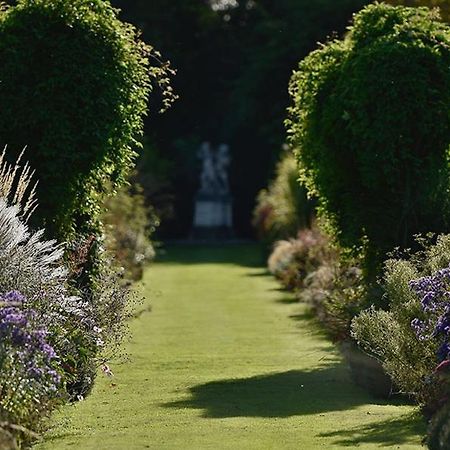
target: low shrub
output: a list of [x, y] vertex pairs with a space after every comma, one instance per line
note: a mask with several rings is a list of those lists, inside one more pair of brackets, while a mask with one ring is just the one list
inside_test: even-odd
[[268, 264], [269, 271], [281, 282], [284, 287], [293, 290], [302, 288], [308, 274], [316, 270], [326, 260], [329, 251], [327, 247], [328, 243], [325, 237], [316, 229], [305, 230], [298, 232], [297, 238], [293, 239], [278, 241], [274, 244], [273, 251], [269, 257]]
[[144, 265], [154, 258], [156, 252], [150, 239], [159, 224], [159, 219], [154, 210], [146, 206], [142, 190], [138, 184], [121, 188], [115, 196], [108, 199], [105, 204], [106, 211], [102, 219], [105, 230], [105, 246], [107, 251], [114, 256], [116, 260], [124, 269], [126, 277], [132, 280], [138, 280], [142, 277]]
[[364, 282], [359, 259], [347, 255], [343, 256], [338, 247], [334, 246], [328, 253], [328, 258], [315, 270], [309, 273], [304, 282], [304, 287], [299, 293], [300, 300], [311, 305], [318, 318], [332, 338], [339, 341], [348, 339], [350, 335], [350, 324], [352, 320], [363, 308], [367, 298], [367, 289]]
[[80, 370], [80, 362], [86, 359], [90, 361], [96, 350], [97, 334], [90, 323], [94, 309], [92, 304], [87, 302], [68, 288], [69, 272], [63, 265], [63, 257], [64, 249], [53, 241], [43, 241], [43, 231], [30, 232], [26, 223], [22, 221], [19, 205], [9, 205], [0, 197], [0, 292], [18, 291], [24, 295], [24, 308], [34, 310], [41, 318], [41, 323], [49, 332], [52, 337], [52, 343], [62, 360], [62, 365], [69, 380], [86, 377], [90, 380], [94, 371], [93, 366], [86, 370]]
[[448, 359], [450, 347], [447, 326], [448, 299], [450, 295], [450, 235], [440, 235], [433, 245], [425, 240], [419, 240], [424, 249], [413, 254], [389, 260], [385, 263], [382, 284], [387, 302], [388, 310], [377, 309], [373, 307], [363, 312], [352, 321], [352, 334], [361, 346], [381, 360], [387, 372], [401, 391], [411, 395], [424, 405], [427, 414], [431, 414], [438, 408], [443, 396], [436, 368], [440, 362]]
[[21, 442], [32, 437], [40, 428], [43, 420], [59, 402], [68, 399], [75, 399], [86, 395], [91, 388], [98, 367], [117, 352], [117, 346], [125, 329], [124, 319], [129, 315], [128, 309], [129, 290], [118, 277], [111, 264], [106, 264], [94, 279], [94, 289], [84, 290], [74, 290], [74, 278], [82, 275], [83, 265], [82, 258], [87, 254], [89, 245], [82, 246], [77, 253], [80, 260], [67, 268], [63, 258], [64, 248], [55, 241], [43, 240], [43, 230], [31, 232], [27, 224], [27, 219], [34, 209], [34, 191], [31, 186], [31, 175], [28, 167], [10, 166], [5, 162], [4, 155], [0, 155], [0, 395], [0, 439], [10, 442], [13, 449], [14, 440]]
[[298, 182], [298, 172], [296, 162], [294, 156], [290, 153], [286, 152], [281, 160], [277, 165], [275, 178], [269, 185], [268, 189], [260, 192], [257, 199], [257, 204], [253, 213], [253, 225], [256, 229], [260, 239], [267, 243], [282, 239], [288, 239], [297, 235], [298, 230], [311, 225], [313, 210], [311, 203], [307, 198], [305, 189], [300, 186]]
[[312, 229], [305, 229], [300, 231], [296, 239], [277, 241], [268, 260], [268, 269], [281, 283], [286, 289], [295, 290], [299, 300], [311, 305], [319, 319], [332, 337], [338, 340], [348, 339], [350, 335], [350, 324], [353, 318], [363, 309], [367, 306], [368, 290], [366, 286], [361, 268], [361, 258], [357, 258], [344, 252], [325, 232], [315, 225]]

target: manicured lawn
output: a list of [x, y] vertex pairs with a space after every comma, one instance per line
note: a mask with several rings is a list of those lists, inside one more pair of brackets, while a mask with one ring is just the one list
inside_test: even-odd
[[86, 401], [64, 408], [55, 419], [56, 424], [38, 448], [42, 450], [81, 449], [85, 450], [122, 449], [259, 449], [372, 448], [419, 449], [423, 428], [419, 419], [414, 419], [412, 406], [394, 405], [377, 400], [353, 385], [335, 347], [325, 337], [305, 306], [294, 303], [292, 296], [279, 290], [276, 283], [260, 265], [262, 258], [256, 245], [242, 244], [223, 247], [176, 246], [168, 249], [165, 257], [146, 272], [144, 288], [152, 311], [142, 313], [132, 324], [133, 338], [127, 347], [131, 360], [127, 363], [111, 366], [116, 375], [112, 380], [100, 375], [95, 390]]

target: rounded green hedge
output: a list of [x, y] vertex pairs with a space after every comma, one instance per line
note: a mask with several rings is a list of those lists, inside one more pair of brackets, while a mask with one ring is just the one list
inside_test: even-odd
[[354, 22], [344, 40], [330, 42], [308, 56], [293, 75], [289, 90], [294, 101], [288, 121], [291, 143], [296, 149], [301, 170], [301, 178], [313, 196], [318, 198], [322, 215], [328, 219], [341, 243], [346, 247], [354, 247], [366, 242], [369, 257], [367, 263], [375, 267], [386, 252], [397, 246], [409, 246], [415, 233], [448, 231], [449, 221], [449, 166], [448, 155], [450, 140], [450, 28], [438, 20], [437, 13], [426, 8], [393, 7], [383, 4], [373, 4], [354, 16]]
[[19, 0], [15, 6], [1, 12], [0, 22], [0, 144], [9, 146], [9, 155], [14, 159], [14, 152], [28, 146], [26, 155], [39, 180], [38, 191], [39, 207], [35, 216], [35, 225], [44, 226], [50, 235], [65, 239], [77, 232], [90, 229], [95, 221], [103, 193], [122, 182], [134, 159], [139, 137], [142, 133], [152, 79], [165, 71], [164, 67], [152, 67], [149, 61], [152, 49], [140, 41], [137, 30], [133, 26], [121, 22], [109, 2], [101, 0]]

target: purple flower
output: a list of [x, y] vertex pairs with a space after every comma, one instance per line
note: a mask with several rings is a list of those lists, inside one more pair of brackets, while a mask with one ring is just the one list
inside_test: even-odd
[[60, 384], [61, 380], [61, 376], [54, 370], [49, 370], [47, 373], [55, 384], [58, 385]]
[[23, 329], [15, 328], [11, 330], [11, 340], [14, 346], [23, 346], [30, 343], [32, 339], [30, 335], [22, 330]]
[[34, 338], [39, 342], [44, 343], [49, 333], [45, 330], [41, 329], [37, 330], [33, 333]]
[[447, 336], [449, 335], [450, 327], [450, 318], [447, 313], [444, 314], [438, 317], [435, 328], [433, 334], [436, 336], [440, 334], [443, 334]]
[[29, 376], [33, 378], [37, 379], [41, 378], [44, 374], [44, 370], [41, 368], [37, 367], [33, 367], [28, 370], [28, 372]]
[[426, 327], [426, 326], [425, 322], [420, 320], [416, 318], [411, 321], [411, 326], [419, 340], [423, 340], [429, 337], [425, 335]]
[[44, 353], [45, 357], [49, 360], [53, 359], [57, 357], [56, 352], [54, 351], [53, 347], [46, 343], [44, 343], [41, 347], [41, 351]]
[[35, 311], [24, 307], [26, 298], [17, 291], [12, 291], [0, 297], [0, 333], [0, 370], [4, 369], [2, 365], [6, 355], [18, 372], [17, 376], [32, 384], [34, 389], [38, 389], [46, 395], [57, 392], [61, 383], [61, 377], [55, 369], [59, 364], [55, 350], [47, 341], [49, 332], [38, 324], [39, 317]]
[[438, 271], [429, 276], [410, 281], [409, 286], [419, 297], [423, 312], [427, 318], [424, 320], [416, 318], [411, 321], [411, 326], [417, 336], [420, 340], [444, 338], [437, 352], [439, 361], [445, 360], [449, 357], [450, 349], [449, 343], [450, 337], [450, 268], [446, 268]]
[[2, 296], [1, 299], [2, 300], [7, 303], [16, 303], [20, 304], [24, 303], [25, 299], [25, 298], [20, 292], [16, 291], [10, 291]]
[[18, 312], [16, 313], [11, 313], [9, 314], [4, 318], [5, 322], [13, 325], [20, 326], [25, 326], [27, 322], [27, 319], [22, 313]]

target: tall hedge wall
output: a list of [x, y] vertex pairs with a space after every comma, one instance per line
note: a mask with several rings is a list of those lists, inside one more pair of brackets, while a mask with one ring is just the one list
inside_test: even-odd
[[449, 226], [449, 180], [450, 176], [448, 156], [450, 138], [450, 28], [439, 21], [437, 13], [425, 8], [394, 7], [383, 4], [373, 4], [354, 16], [354, 22], [344, 40], [330, 42], [308, 56], [301, 64], [291, 79], [290, 92], [294, 101], [288, 122], [292, 145], [296, 150], [301, 170], [301, 179], [312, 195], [319, 199], [321, 214], [326, 217], [344, 246], [355, 247], [367, 239], [369, 263], [375, 267], [383, 254], [397, 246], [409, 246], [415, 233], [447, 231]]

